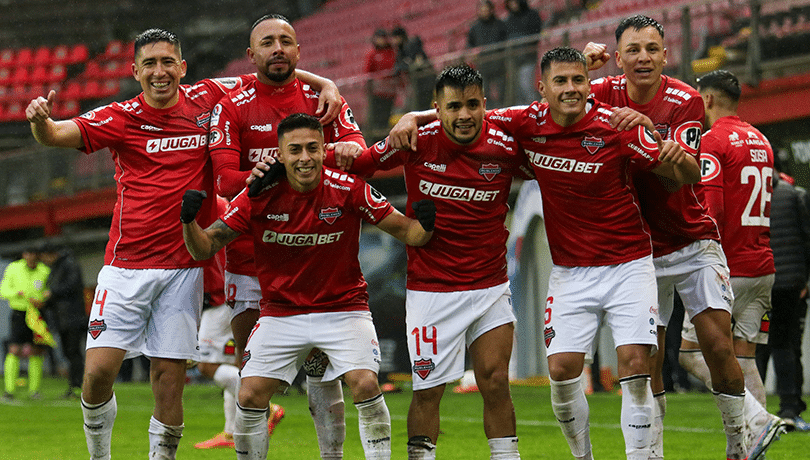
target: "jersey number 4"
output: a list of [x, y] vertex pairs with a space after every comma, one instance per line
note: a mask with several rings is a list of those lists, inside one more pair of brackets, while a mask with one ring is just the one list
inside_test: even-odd
[[[751, 192], [748, 202], [741, 216], [741, 226], [761, 226], [770, 227], [770, 222], [769, 216], [770, 212], [769, 204], [771, 200], [772, 180], [773, 169], [769, 167], [763, 167], [761, 170], [754, 166], [744, 166], [741, 171], [741, 184], [748, 184], [750, 179], [752, 185]], [[759, 210], [754, 210], [756, 205]]]
[[[437, 331], [435, 326], [421, 326], [421, 335], [419, 327], [414, 328], [410, 333], [415, 337], [416, 351], [416, 355], [421, 357], [421, 347], [422, 343], [432, 345], [432, 351], [433, 355], [437, 355]], [[430, 330], [430, 335], [428, 335], [428, 330]]]

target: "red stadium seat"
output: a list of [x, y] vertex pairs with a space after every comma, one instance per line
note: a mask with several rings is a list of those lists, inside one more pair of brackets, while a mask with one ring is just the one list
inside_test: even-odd
[[132, 51], [134, 46], [134, 42], [129, 42], [125, 43], [119, 40], [112, 40], [107, 45], [105, 49], [104, 56], [106, 59], [115, 60], [127, 59], [131, 57]]
[[10, 100], [10, 89], [8, 86], [2, 85], [0, 83], [0, 104], [1, 104], [9, 100]]
[[21, 121], [25, 120], [25, 108], [27, 104], [25, 106], [20, 102], [11, 102], [6, 108], [5, 118], [9, 121]]
[[41, 46], [37, 48], [33, 55], [32, 64], [37, 65], [45, 65], [51, 63], [51, 57], [52, 53], [50, 48], [46, 46]]
[[100, 63], [95, 60], [87, 62], [85, 69], [82, 73], [83, 77], [87, 79], [99, 79], [104, 78], [105, 74]]
[[49, 69], [42, 65], [38, 65], [40, 66], [35, 67], [31, 73], [29, 77], [29, 82], [34, 83], [41, 84], [45, 83], [49, 81], [49, 73], [50, 75]]
[[26, 66], [15, 67], [10, 80], [10, 84], [14, 85], [15, 84], [25, 84], [29, 82], [30, 76], [29, 68]]
[[89, 51], [87, 45], [80, 43], [74, 45], [71, 49], [69, 58], [67, 62], [71, 64], [84, 62], [89, 59]]
[[61, 82], [65, 80], [67, 73], [65, 66], [60, 64], [56, 64], [50, 68], [47, 82]]
[[62, 92], [58, 96], [65, 99], [74, 99], [78, 100], [83, 98], [83, 88], [82, 83], [76, 80], [72, 80], [67, 83]]
[[109, 79], [101, 82], [100, 89], [101, 98], [106, 98], [118, 94], [120, 88], [119, 83], [117, 79]]
[[9, 68], [0, 68], [0, 86], [5, 86], [9, 84], [11, 80], [12, 72], [13, 71]]
[[81, 109], [79, 104], [77, 100], [69, 99], [68, 100], [56, 101], [54, 105], [54, 114], [56, 118], [61, 119], [67, 119], [75, 117], [81, 113]]
[[14, 65], [18, 67], [29, 66], [33, 64], [33, 49], [26, 47], [18, 50], [18, 51], [14, 60]]
[[99, 99], [105, 96], [102, 90], [101, 83], [97, 80], [87, 80], [83, 86], [82, 92], [81, 99]]

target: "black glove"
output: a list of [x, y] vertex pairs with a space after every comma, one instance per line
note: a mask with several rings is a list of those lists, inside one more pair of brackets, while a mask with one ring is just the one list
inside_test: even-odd
[[195, 220], [197, 214], [202, 206], [203, 200], [207, 197], [207, 193], [205, 191], [191, 190], [187, 190], [184, 194], [182, 199], [180, 221], [185, 224], [190, 223]]
[[269, 171], [265, 171], [263, 177], [254, 179], [254, 181], [250, 184], [248, 192], [248, 197], [254, 197], [260, 194], [263, 189], [277, 181], [286, 174], [286, 170], [283, 164], [277, 161], [275, 163], [269, 164], [270, 168]]
[[416, 218], [424, 229], [427, 231], [433, 231], [435, 227], [436, 210], [435, 203], [431, 200], [421, 200], [412, 203], [412, 209], [414, 210]]

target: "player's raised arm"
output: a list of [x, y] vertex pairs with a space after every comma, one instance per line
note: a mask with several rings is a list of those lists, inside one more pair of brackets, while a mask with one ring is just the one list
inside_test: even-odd
[[654, 131], [653, 135], [658, 145], [660, 165], [653, 169], [654, 173], [670, 178], [676, 181], [681, 185], [688, 184], [693, 184], [699, 182], [701, 178], [700, 169], [696, 159], [684, 150], [677, 142], [670, 140], [663, 140], [659, 132]]
[[584, 49], [583, 52], [586, 58], [586, 62], [588, 70], [595, 70], [600, 68], [609, 61], [611, 57], [607, 50], [606, 44], [589, 42]]
[[411, 204], [415, 212], [416, 219], [410, 219], [396, 209], [390, 214], [377, 224], [377, 227], [390, 234], [406, 244], [413, 246], [422, 246], [428, 242], [432, 236], [435, 227], [436, 209], [434, 202], [431, 200], [422, 200]]
[[196, 216], [207, 194], [203, 191], [193, 190], [187, 190], [184, 194], [182, 202], [180, 219], [183, 226], [183, 237], [187, 249], [195, 260], [205, 260], [213, 256], [228, 243], [234, 240], [240, 233], [233, 230], [220, 219], [207, 228], [203, 230], [196, 221]]
[[27, 120], [30, 122], [32, 133], [36, 141], [45, 146], [71, 148], [81, 148], [84, 146], [79, 127], [71, 120], [57, 121], [51, 120], [51, 115], [56, 93], [54, 90], [51, 90], [46, 98], [41, 96], [31, 101], [25, 111]]

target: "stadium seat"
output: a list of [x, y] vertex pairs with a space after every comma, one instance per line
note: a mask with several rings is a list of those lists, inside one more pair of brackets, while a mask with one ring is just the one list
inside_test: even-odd
[[33, 55], [32, 64], [35, 65], [46, 65], [51, 63], [52, 52], [50, 48], [46, 46], [39, 46], [35, 51]]
[[9, 84], [13, 85], [18, 84], [25, 84], [29, 82], [30, 76], [30, 72], [28, 66], [19, 66], [14, 68], [10, 79]]
[[70, 56], [70, 50], [68, 46], [64, 44], [56, 45], [51, 54], [51, 62], [54, 64], [66, 64]]
[[56, 64], [51, 67], [48, 76], [47, 82], [61, 82], [65, 80], [67, 73], [65, 66], [60, 64]]
[[89, 50], [86, 44], [79, 43], [72, 46], [70, 51], [70, 55], [67, 63], [72, 64], [85, 62], [89, 57]]
[[54, 105], [54, 113], [55, 117], [62, 120], [72, 118], [80, 114], [81, 110], [80, 106], [77, 100], [69, 99], [67, 100], [57, 101]]
[[87, 79], [100, 79], [105, 77], [105, 74], [100, 63], [95, 60], [87, 62], [86, 66], [83, 72], [82, 71], [82, 76]]
[[119, 40], [112, 40], [107, 45], [103, 55], [106, 60], [128, 60], [131, 56], [134, 46], [134, 42], [129, 42], [125, 43]]
[[25, 120], [25, 107], [21, 102], [13, 101], [7, 105], [5, 113], [5, 118], [9, 121], [21, 121]]
[[13, 49], [9, 48], [4, 49], [0, 50], [0, 68], [5, 68], [14, 66], [15, 53]]
[[38, 84], [43, 84], [49, 81], [50, 69], [43, 65], [39, 65], [34, 68], [29, 77], [28, 82]]
[[33, 65], [33, 51], [30, 47], [25, 47], [19, 49], [16, 54], [14, 61], [14, 65], [19, 68], [20, 67], [25, 67]]
[[70, 80], [65, 86], [63, 90], [59, 96], [65, 99], [74, 99], [78, 100], [83, 98], [83, 87], [80, 81], [74, 80]]
[[99, 99], [103, 97], [103, 93], [102, 91], [100, 82], [97, 80], [89, 80], [84, 83], [82, 90], [81, 99]]
[[0, 86], [4, 87], [10, 83], [12, 74], [12, 70], [9, 68], [4, 68], [0, 67]]

